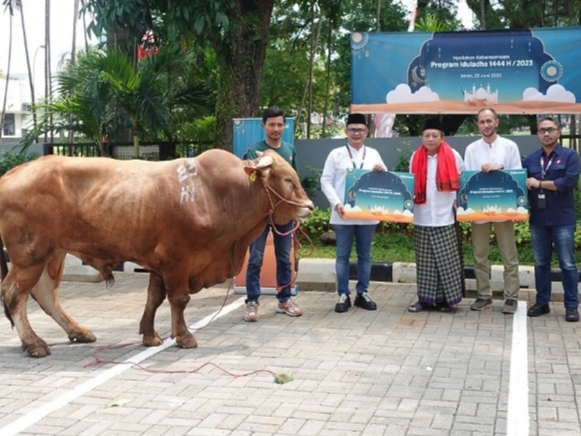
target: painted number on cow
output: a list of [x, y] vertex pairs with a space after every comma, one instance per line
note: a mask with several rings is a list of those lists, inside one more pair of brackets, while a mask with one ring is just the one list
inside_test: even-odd
[[183, 186], [181, 187], [180, 198], [180, 203], [187, 202], [192, 202], [195, 200], [194, 189], [190, 186]]
[[195, 199], [195, 188], [190, 185], [184, 184], [188, 180], [193, 177], [197, 176], [197, 167], [194, 159], [191, 159], [177, 168], [178, 178], [179, 182], [183, 185], [180, 188], [180, 203], [189, 202], [193, 202]]
[[177, 168], [178, 178], [180, 183], [182, 183], [188, 179], [197, 175], [197, 167], [194, 159], [192, 159], [187, 161], [187, 163], [182, 164]]

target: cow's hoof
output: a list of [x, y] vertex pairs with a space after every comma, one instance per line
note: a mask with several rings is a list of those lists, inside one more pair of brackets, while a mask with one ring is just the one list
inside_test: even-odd
[[91, 343], [96, 341], [96, 337], [92, 332], [88, 330], [83, 330], [85, 331], [80, 331], [72, 332], [68, 337], [71, 342], [84, 343]]
[[30, 357], [39, 358], [47, 357], [47, 356], [51, 354], [51, 353], [50, 349], [46, 343], [42, 344], [34, 345], [27, 346], [23, 345], [24, 350], [27, 352]]
[[198, 345], [197, 342], [193, 336], [180, 339], [178, 338], [176, 341], [177, 345], [182, 348], [186, 349], [190, 349], [197, 348]]
[[163, 341], [160, 337], [155, 331], [153, 335], [145, 335], [144, 333], [142, 341], [143, 345], [150, 347], [153, 347], [162, 345]]

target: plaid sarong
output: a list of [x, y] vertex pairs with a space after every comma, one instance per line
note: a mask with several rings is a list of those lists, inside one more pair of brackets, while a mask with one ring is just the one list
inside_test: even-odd
[[446, 303], [450, 306], [456, 306], [462, 299], [462, 267], [459, 252], [457, 235], [454, 225], [439, 227], [416, 226], [414, 228], [414, 242], [416, 258], [417, 278], [417, 290], [419, 301], [433, 304]]

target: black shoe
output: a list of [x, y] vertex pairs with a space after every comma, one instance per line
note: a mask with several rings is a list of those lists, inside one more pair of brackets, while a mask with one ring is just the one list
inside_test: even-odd
[[351, 307], [351, 303], [349, 295], [345, 294], [341, 294], [343, 295], [340, 295], [339, 300], [336, 305], [335, 308], [335, 312], [341, 313], [346, 312], [347, 312], [350, 307]]
[[502, 312], [505, 314], [515, 314], [517, 310], [517, 306], [518, 304], [516, 300], [510, 298], [505, 301]]
[[566, 313], [565, 320], [568, 322], [579, 322], [580, 318], [579, 313], [577, 308], [566, 308]]
[[354, 306], [360, 307], [366, 310], [376, 310], [377, 308], [376, 303], [372, 301], [367, 292], [360, 294], [358, 294], [354, 302]]
[[536, 303], [531, 307], [529, 308], [527, 312], [527, 316], [532, 317], [536, 317], [541, 316], [541, 315], [550, 313], [550, 309], [548, 305], [543, 305]]

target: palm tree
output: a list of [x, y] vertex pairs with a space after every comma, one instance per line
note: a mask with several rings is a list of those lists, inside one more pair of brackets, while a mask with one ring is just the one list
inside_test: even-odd
[[[50, 0], [45, 0], [45, 68], [45, 98], [52, 101], [52, 88], [51, 65], [51, 60], [50, 53], [51, 55], [50, 34]], [[48, 130], [44, 136], [45, 142], [47, 142], [48, 136]], [[51, 143], [53, 140], [53, 131], [51, 128]], [[51, 123], [52, 125], [52, 119], [50, 119]]]
[[72, 66], [74, 66], [76, 62], [76, 38], [77, 26], [79, 11], [79, 6], [80, 0], [74, 0], [74, 4], [73, 25], [72, 46], [71, 53], [71, 57], [70, 62]]
[[3, 4], [5, 7], [5, 11], [8, 11], [9, 15], [9, 31], [8, 54], [8, 61], [6, 75], [5, 89], [3, 102], [2, 111], [0, 115], [0, 140], [2, 136], [4, 128], [4, 122], [6, 111], [10, 77], [12, 47], [13, 25], [12, 20], [16, 6], [16, 0], [4, 0]]
[[204, 87], [189, 84], [187, 80], [195, 66], [190, 58], [178, 49], [161, 51], [157, 56], [145, 59], [139, 63], [137, 71], [133, 71], [133, 62], [126, 54], [112, 50], [108, 52], [94, 51], [79, 55], [77, 65], [67, 65], [56, 79], [58, 96], [54, 101], [48, 100], [39, 106], [43, 113], [35, 132], [30, 132], [22, 143], [24, 149], [33, 142], [32, 138], [50, 130], [75, 133], [95, 143], [102, 155], [107, 154], [103, 139], [115, 137], [128, 121], [131, 126], [137, 158], [140, 139], [143, 135], [153, 138], [164, 137], [172, 140], [172, 107], [178, 112], [195, 107], [205, 108], [208, 93]]
[[29, 84], [31, 95], [31, 108], [33, 119], [33, 128], [36, 128], [37, 121], [35, 105], [35, 92], [34, 88], [33, 77], [30, 62], [30, 58], [29, 53], [27, 36], [25, 24], [23, 8], [23, 4], [21, 0], [17, 0], [16, 2], [19, 9], [20, 10], [21, 24], [23, 34], [23, 38], [27, 68], [29, 80]]

